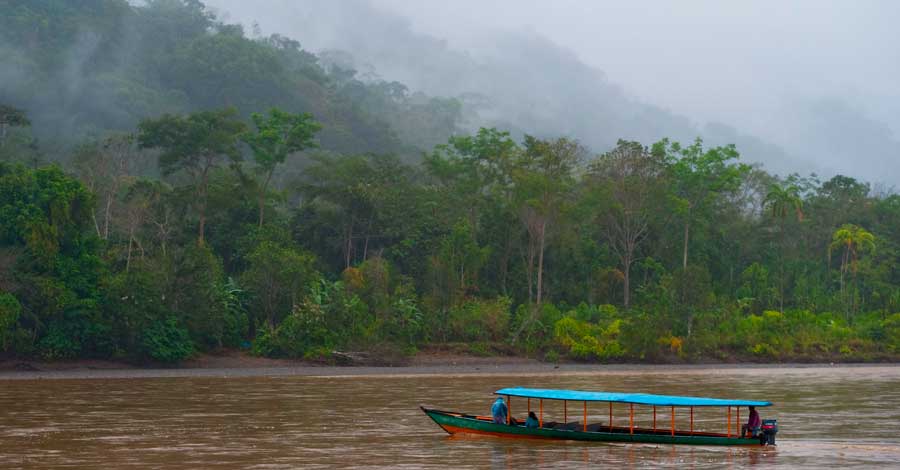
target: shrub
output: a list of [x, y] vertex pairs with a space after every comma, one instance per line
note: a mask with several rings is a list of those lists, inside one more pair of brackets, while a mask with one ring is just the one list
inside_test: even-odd
[[895, 353], [900, 353], [900, 313], [895, 313], [885, 319], [882, 323], [886, 339], [886, 345], [888, 350]]
[[605, 327], [578, 320], [570, 315], [557, 321], [554, 325], [554, 341], [565, 350], [567, 354], [574, 358], [583, 359], [607, 359], [621, 357], [625, 352], [618, 341], [621, 330], [622, 320], [618, 319], [612, 321]]
[[510, 316], [510, 299], [506, 297], [499, 297], [492, 300], [471, 300], [451, 309], [449, 313], [448, 324], [448, 329], [453, 340], [462, 341], [500, 341], [505, 337], [508, 331]]
[[10, 345], [15, 326], [17, 323], [21, 310], [21, 306], [16, 298], [11, 294], [0, 291], [0, 351], [6, 351]]
[[171, 317], [166, 319], [153, 321], [147, 329], [142, 333], [141, 345], [144, 356], [160, 362], [171, 363], [176, 363], [194, 354], [194, 347], [187, 330], [179, 324], [175, 318]]

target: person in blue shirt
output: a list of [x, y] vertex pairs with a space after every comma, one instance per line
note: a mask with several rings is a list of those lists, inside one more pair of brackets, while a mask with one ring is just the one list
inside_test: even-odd
[[533, 411], [529, 411], [528, 417], [525, 422], [525, 427], [530, 428], [536, 428], [540, 427], [540, 423], [537, 417]]
[[508, 409], [506, 404], [502, 397], [498, 397], [492, 406], [491, 411], [494, 423], [501, 424], [507, 424], [507, 419]]

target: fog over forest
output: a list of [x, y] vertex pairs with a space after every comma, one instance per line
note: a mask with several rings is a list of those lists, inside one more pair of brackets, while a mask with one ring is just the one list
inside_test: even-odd
[[648, 143], [666, 136], [687, 142], [700, 134], [711, 146], [735, 142], [746, 160], [762, 162], [774, 172], [816, 172], [825, 179], [839, 172], [889, 187], [900, 185], [900, 64], [895, 26], [900, 16], [900, 4], [888, 1], [846, 2], [634, 2], [628, 3], [526, 0], [427, 2], [404, 0], [351, 0], [336, 2], [281, 0], [210, 0], [206, 2], [226, 21], [243, 23], [249, 32], [285, 34], [330, 60], [358, 71], [358, 76], [395, 80], [431, 95], [461, 97], [468, 131], [486, 124], [541, 136], [566, 135], [576, 137], [597, 152], [608, 150], [619, 137]]

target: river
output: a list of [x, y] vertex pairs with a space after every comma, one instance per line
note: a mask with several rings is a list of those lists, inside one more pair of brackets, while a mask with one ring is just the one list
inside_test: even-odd
[[[322, 376], [269, 374], [266, 370], [208, 372], [196, 376], [158, 377], [140, 373], [80, 378], [0, 380], [0, 468], [311, 468], [486, 468], [491, 469], [615, 467], [638, 468], [743, 468], [758, 465], [786, 468], [846, 468], [900, 467], [900, 366], [821, 367], [723, 368], [629, 368], [530, 373], [458, 373], [452, 367], [441, 373]], [[659, 445], [585, 443], [450, 437], [418, 410], [421, 403], [445, 409], [488, 414], [493, 389], [522, 386], [694, 395], [771, 400], [776, 406], [762, 410], [761, 417], [779, 419], [778, 448], [726, 448]], [[724, 410], [697, 411], [696, 427], [725, 432], [726, 421]], [[562, 407], [545, 401], [545, 419], [561, 418]], [[588, 410], [604, 420], [608, 409], [599, 404]], [[625, 407], [615, 409], [616, 422], [628, 423]], [[513, 399], [513, 414], [521, 414], [526, 400]], [[675, 416], [680, 427], [686, 426], [687, 411]], [[637, 416], [638, 424], [649, 424], [650, 416], [646, 413]]]

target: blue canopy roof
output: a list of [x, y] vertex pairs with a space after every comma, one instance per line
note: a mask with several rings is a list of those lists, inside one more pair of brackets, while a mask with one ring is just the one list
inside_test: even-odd
[[547, 389], [536, 389], [516, 387], [497, 390], [494, 394], [543, 399], [582, 401], [594, 401], [627, 403], [662, 406], [751, 406], [764, 407], [771, 406], [772, 402], [764, 401], [736, 400], [696, 397], [660, 395], [636, 393], [597, 392], [569, 390]]

